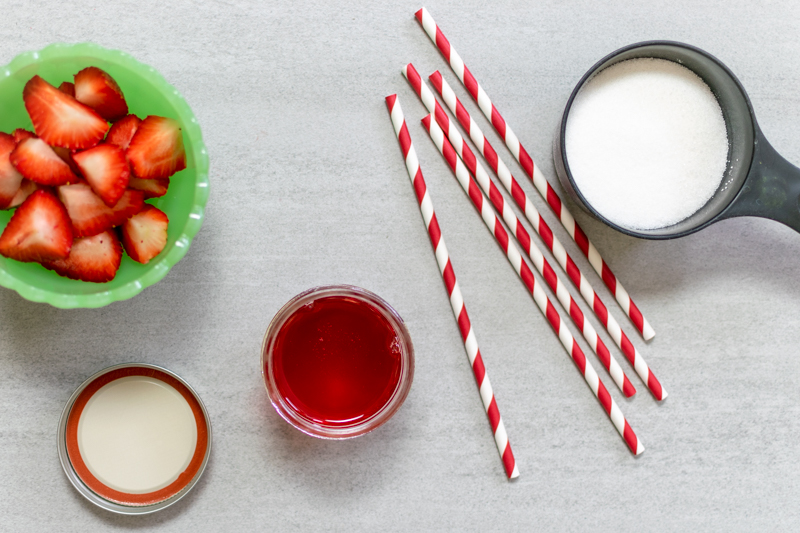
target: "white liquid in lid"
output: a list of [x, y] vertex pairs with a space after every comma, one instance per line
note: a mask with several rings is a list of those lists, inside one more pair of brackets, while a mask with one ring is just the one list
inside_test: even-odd
[[143, 376], [130, 376], [110, 382], [97, 391], [86, 404], [78, 424], [78, 441], [81, 457], [92, 474], [108, 487], [125, 493], [138, 494], [152, 492], [168, 486], [188, 467], [197, 445], [197, 427], [191, 407], [177, 390], [160, 380]]

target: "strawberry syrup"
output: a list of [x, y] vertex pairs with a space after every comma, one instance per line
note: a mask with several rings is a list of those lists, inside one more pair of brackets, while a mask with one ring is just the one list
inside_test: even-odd
[[351, 426], [373, 416], [385, 406], [396, 389], [401, 376], [401, 351], [398, 336], [390, 323], [371, 304], [344, 296], [328, 296], [313, 301], [294, 311], [277, 334], [274, 351], [273, 368], [278, 391], [297, 412], [309, 419], [329, 427]]

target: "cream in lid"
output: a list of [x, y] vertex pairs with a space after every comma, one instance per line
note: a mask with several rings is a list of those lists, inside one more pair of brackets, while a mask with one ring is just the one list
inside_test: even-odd
[[142, 494], [162, 489], [177, 479], [178, 475], [187, 468], [194, 454], [197, 442], [197, 429], [192, 409], [180, 393], [163, 381], [146, 376], [129, 376], [110, 382], [97, 391], [86, 404], [78, 423], [78, 442], [80, 453], [90, 472], [100, 481], [112, 489], [132, 494]]

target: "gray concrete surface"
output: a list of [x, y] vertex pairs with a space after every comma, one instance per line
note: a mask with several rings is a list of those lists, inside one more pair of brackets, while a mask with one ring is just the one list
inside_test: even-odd
[[[55, 41], [90, 41], [126, 51], [160, 71], [187, 99], [201, 124], [211, 159], [211, 195], [204, 225], [185, 259], [160, 283], [131, 300], [96, 310], [60, 311], [0, 289], [0, 529], [7, 531], [163, 530], [168, 531], [793, 531], [800, 527], [799, 405], [800, 235], [770, 220], [727, 220], [693, 236], [670, 242], [645, 242], [618, 235], [580, 212], [576, 215], [653, 324], [657, 337], [645, 346], [616, 306], [611, 309], [671, 393], [659, 406], [631, 371], [640, 393], [630, 401], [611, 391], [648, 450], [633, 459], [416, 121], [425, 114], [398, 70], [411, 60], [424, 76], [439, 68], [463, 98], [467, 96], [414, 19], [418, 2], [154, 2], [5, 2], [0, 27], [0, 62]], [[427, 6], [547, 175], [552, 177], [551, 140], [564, 103], [580, 75], [601, 56], [630, 42], [660, 38], [684, 41], [708, 50], [728, 64], [747, 88], [766, 136], [789, 159], [800, 163], [800, 6], [791, 2], [602, 1], [430, 2]], [[390, 423], [366, 437], [339, 443], [314, 440], [289, 427], [270, 407], [259, 373], [259, 346], [268, 321], [287, 299], [312, 285], [354, 283], [381, 294], [405, 317], [417, 349], [417, 377], [407, 402]], [[103, 367], [131, 359], [164, 365], [187, 379], [199, 392], [213, 417], [214, 453], [204, 478], [189, 496], [168, 510], [146, 517], [117, 517], [90, 505], [68, 483], [57, 460], [55, 430], [64, 402], [85, 377]], [[522, 473], [516, 483], [505, 480], [382, 98], [395, 91], [400, 96]], [[524, 185], [538, 207], [545, 209], [532, 186]]]

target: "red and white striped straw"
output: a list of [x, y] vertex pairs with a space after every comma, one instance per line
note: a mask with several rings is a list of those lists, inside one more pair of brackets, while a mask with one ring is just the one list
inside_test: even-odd
[[[461, 159], [473, 175], [480, 186], [516, 237], [518, 242], [556, 295], [573, 320], [616, 384], [627, 398], [633, 396], [636, 391], [620, 366], [608, 350], [567, 290], [565, 286], [536, 245], [531, 240], [529, 235], [488, 175], [460, 134], [455, 125], [451, 123], [447, 115], [430, 90], [422, 81], [416, 69], [410, 63], [402, 69], [403, 74], [430, 112], [436, 116], [436, 121], [442, 129]], [[541, 217], [536, 217], [537, 225], [531, 218], [529, 221], [552, 251], [554, 237]], [[591, 306], [593, 301], [586, 300]], [[600, 315], [601, 322], [605, 315]], [[543, 237], [542, 228], [546, 233]], [[544, 236], [550, 237], [549, 242]]]
[[430, 38], [441, 52], [457, 76], [525, 171], [538, 191], [559, 218], [562, 224], [581, 250], [645, 340], [649, 340], [656, 334], [652, 328], [587, 236], [563, 203], [520, 142], [458, 54], [452, 47], [427, 10], [423, 7], [415, 15]]
[[[430, 76], [430, 80], [454, 115], [469, 134], [476, 146], [486, 154], [486, 160], [494, 170], [501, 182], [534, 228], [551, 251], [563, 270], [567, 273], [585, 300], [591, 307], [612, 338], [656, 399], [660, 401], [666, 398], [667, 394], [641, 355], [613, 317], [587, 279], [559, 241], [502, 160], [497, 155], [452, 89], [438, 71]], [[411, 84], [419, 94], [424, 95], [423, 102], [434, 102], [436, 120], [445, 132], [460, 156], [460, 146], [469, 153], [464, 161], [483, 187], [481, 176], [482, 167], [474, 169], [479, 163], [429, 89], [422, 82], [411, 64], [404, 71]], [[483, 181], [491, 183], [487, 176]], [[489, 193], [489, 198], [495, 198]]]
[[[464, 143], [459, 133], [452, 128], [448, 135], [429, 115], [423, 119], [423, 123], [437, 144], [440, 135], [446, 135], [453, 148], [481, 188], [484, 194], [490, 201], [497, 212], [499, 212], [519, 244], [554, 293], [564, 309], [569, 315], [614, 381], [626, 397], [632, 397], [636, 391], [619, 364], [612, 355], [564, 284], [539, 249], [500, 192], [492, 182], [483, 167], [479, 165], [473, 153]], [[448, 146], [444, 146], [444, 154], [449, 163], [452, 156], [448, 151]], [[465, 192], [469, 193], [469, 182], [463, 182], [459, 180]]]
[[534, 275], [525, 262], [497, 216], [465, 166], [459, 159], [454, 149], [446, 139], [441, 129], [433, 123], [428, 115], [427, 122], [430, 126], [429, 132], [433, 141], [444, 157], [459, 182], [478, 210], [483, 221], [505, 253], [508, 259], [532, 296], [537, 305], [557, 335], [616, 428], [632, 452], [637, 455], [644, 451], [644, 447], [638, 439], [619, 408], [563, 321], [559, 313], [547, 296], [540, 284], [536, 283]]
[[420, 210], [429, 234], [439, 268], [447, 289], [450, 301], [479, 390], [482, 401], [493, 431], [495, 441], [509, 480], [518, 477], [519, 473], [488, 375], [486, 371], [478, 345], [443, 237], [441, 233], [431, 199], [427, 189], [397, 96], [391, 94], [386, 99], [394, 129], [402, 150], [407, 170], [416, 194]]

